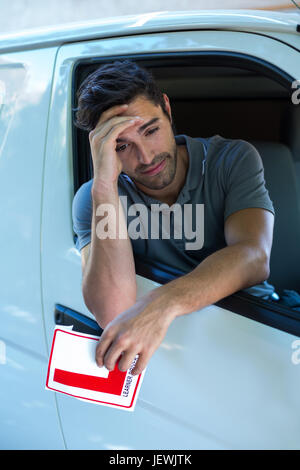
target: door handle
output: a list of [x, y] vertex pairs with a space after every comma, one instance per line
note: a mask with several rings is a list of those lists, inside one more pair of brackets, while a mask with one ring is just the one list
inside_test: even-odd
[[68, 307], [56, 303], [54, 313], [55, 325], [69, 326], [73, 325], [73, 331], [90, 334], [92, 335], [101, 336], [103, 330], [96, 321]]

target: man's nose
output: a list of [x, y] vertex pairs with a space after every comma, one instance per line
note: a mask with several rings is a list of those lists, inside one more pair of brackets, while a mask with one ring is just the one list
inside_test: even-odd
[[146, 148], [143, 146], [139, 146], [137, 149], [137, 157], [140, 164], [146, 165], [150, 165], [153, 160], [154, 156], [155, 156], [154, 152], [151, 152], [151, 150]]

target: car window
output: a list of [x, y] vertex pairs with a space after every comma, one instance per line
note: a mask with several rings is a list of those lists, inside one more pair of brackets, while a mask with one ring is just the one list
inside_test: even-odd
[[[232, 61], [233, 57], [228, 57], [228, 64], [219, 65], [215, 55], [209, 63], [206, 55], [205, 65], [201, 63], [201, 55], [197, 60], [184, 62], [182, 58], [179, 65], [167, 59], [161, 60], [160, 67], [156, 59], [155, 66], [150, 61], [142, 60], [139, 64], [149, 67], [161, 88], [170, 96], [177, 134], [185, 134], [193, 137], [219, 135], [234, 139], [243, 139], [255, 146], [263, 161], [266, 184], [275, 208], [276, 215], [271, 262], [271, 272], [268, 283], [275, 288], [270, 290], [270, 298], [260, 298], [294, 312], [300, 311], [300, 299], [299, 268], [300, 256], [298, 240], [300, 239], [300, 201], [295, 162], [296, 158], [291, 143], [292, 136], [287, 137], [286, 128], [295, 112], [291, 103], [291, 91], [289, 77], [278, 69], [278, 74], [270, 70], [263, 64], [251, 66], [250, 61]], [[92, 177], [91, 162], [86, 136], [79, 131], [76, 138], [82, 148], [86, 148], [84, 172], [78, 173], [74, 191], [83, 183]], [[174, 275], [174, 267], [163, 266], [145, 258], [148, 268], [143, 270], [144, 275], [152, 276], [153, 280], [160, 281], [164, 278]], [[85, 65], [77, 68], [76, 81], [77, 85], [100, 64]], [[292, 225], [293, 229], [287, 231], [287, 227]], [[144, 260], [138, 259], [137, 266]], [[151, 270], [150, 264], [156, 268]]]

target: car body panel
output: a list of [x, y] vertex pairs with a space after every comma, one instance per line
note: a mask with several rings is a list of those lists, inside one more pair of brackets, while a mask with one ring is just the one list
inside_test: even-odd
[[27, 48], [38, 48], [63, 45], [63, 44], [89, 40], [145, 34], [157, 32], [186, 31], [206, 29], [218, 30], [227, 30], [245, 32], [254, 32], [272, 35], [285, 34], [287, 39], [297, 47], [299, 47], [299, 33], [295, 30], [300, 22], [300, 14], [295, 14], [257, 10], [195, 10], [174, 12], [162, 11], [154, 12], [138, 15], [132, 15], [121, 17], [108, 18], [100, 20], [72, 23], [12, 33], [0, 36], [0, 50], [5, 51], [21, 50]]
[[170, 327], [161, 345], [149, 362], [134, 413], [111, 409], [83, 402], [67, 396], [59, 395], [58, 402], [67, 446], [72, 449], [80, 448], [89, 449], [258, 449], [299, 449], [299, 373], [291, 360], [293, 336], [258, 323], [217, 307], [213, 306], [177, 319]]

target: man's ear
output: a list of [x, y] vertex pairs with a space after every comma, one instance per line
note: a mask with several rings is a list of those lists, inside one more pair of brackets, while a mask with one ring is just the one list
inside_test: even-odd
[[172, 124], [172, 118], [171, 107], [170, 102], [168, 97], [164, 92], [163, 94], [163, 98], [165, 103], [165, 107], [170, 117], [170, 120]]

